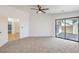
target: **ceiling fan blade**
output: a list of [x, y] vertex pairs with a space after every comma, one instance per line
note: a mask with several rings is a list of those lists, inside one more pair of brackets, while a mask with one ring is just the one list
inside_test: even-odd
[[40, 9], [43, 10], [49, 10], [49, 8], [43, 8], [45, 9]]
[[41, 10], [41, 12], [46, 13], [45, 11]]
[[36, 11], [37, 14], [39, 11]]
[[33, 10], [38, 10], [40, 9], [30, 8]]

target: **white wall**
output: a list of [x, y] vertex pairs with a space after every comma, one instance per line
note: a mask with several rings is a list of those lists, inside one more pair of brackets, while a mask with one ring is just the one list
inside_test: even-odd
[[52, 15], [53, 23], [52, 25], [54, 26], [53, 29], [54, 27], [52, 34], [53, 32], [53, 36], [55, 36], [55, 19], [59, 19], [64, 18], [74, 17], [79, 16], [79, 11], [77, 11], [75, 12], [64, 13], [56, 14]]
[[52, 23], [52, 15], [48, 14], [40, 14], [34, 13], [30, 15], [30, 36], [52, 36], [52, 28], [53, 30]]
[[[20, 32], [21, 38], [26, 37], [30, 36], [29, 35], [29, 14], [28, 13], [21, 10], [16, 9], [8, 6], [0, 6], [0, 16], [4, 16], [7, 17], [7, 21], [8, 21], [8, 17], [10, 17], [14, 18], [12, 17], [20, 19]], [[8, 34], [7, 30], [8, 31], [7, 29], [9, 28], [4, 26], [3, 27], [3, 29], [6, 29], [1, 31], [4, 32], [7, 32], [5, 33], [4, 33], [3, 38], [0, 36], [1, 40], [0, 38], [0, 44], [3, 45], [4, 43], [2, 42], [5, 42], [6, 43], [8, 39], [7, 37], [9, 36], [7, 36]], [[3, 26], [4, 25], [4, 23], [7, 25], [5, 26], [9, 26], [8, 25], [7, 23], [9, 22], [4, 22], [2, 23]], [[1, 20], [3, 20], [2, 18]], [[1, 27], [0, 26], [0, 28], [1, 28]]]
[[0, 15], [0, 33], [1, 31], [0, 36], [0, 47], [6, 43], [7, 42], [8, 42], [7, 38], [8, 40], [8, 33], [7, 35], [8, 31], [8, 25], [7, 27], [8, 22], [7, 17]]

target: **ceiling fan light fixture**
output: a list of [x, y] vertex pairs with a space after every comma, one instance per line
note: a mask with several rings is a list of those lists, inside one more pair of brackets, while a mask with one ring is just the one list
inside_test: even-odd
[[42, 13], [40, 10], [38, 13]]

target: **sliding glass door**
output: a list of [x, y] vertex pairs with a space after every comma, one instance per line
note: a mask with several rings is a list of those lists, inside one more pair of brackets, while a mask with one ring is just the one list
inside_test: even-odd
[[55, 25], [56, 23], [55, 30], [56, 37], [62, 38], [70, 40], [79, 41], [78, 38], [78, 25], [79, 21], [78, 23], [79, 18], [64, 18], [66, 19], [62, 19], [56, 20]]

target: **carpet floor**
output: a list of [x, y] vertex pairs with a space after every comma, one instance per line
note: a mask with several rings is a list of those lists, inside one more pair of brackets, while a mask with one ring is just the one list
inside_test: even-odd
[[3, 46], [1, 47], [0, 48], [0, 53], [78, 53], [79, 51], [79, 43], [77, 42], [75, 42], [67, 40], [57, 38], [53, 37], [28, 37], [30, 38], [26, 38], [20, 39], [16, 41], [9, 42]]

